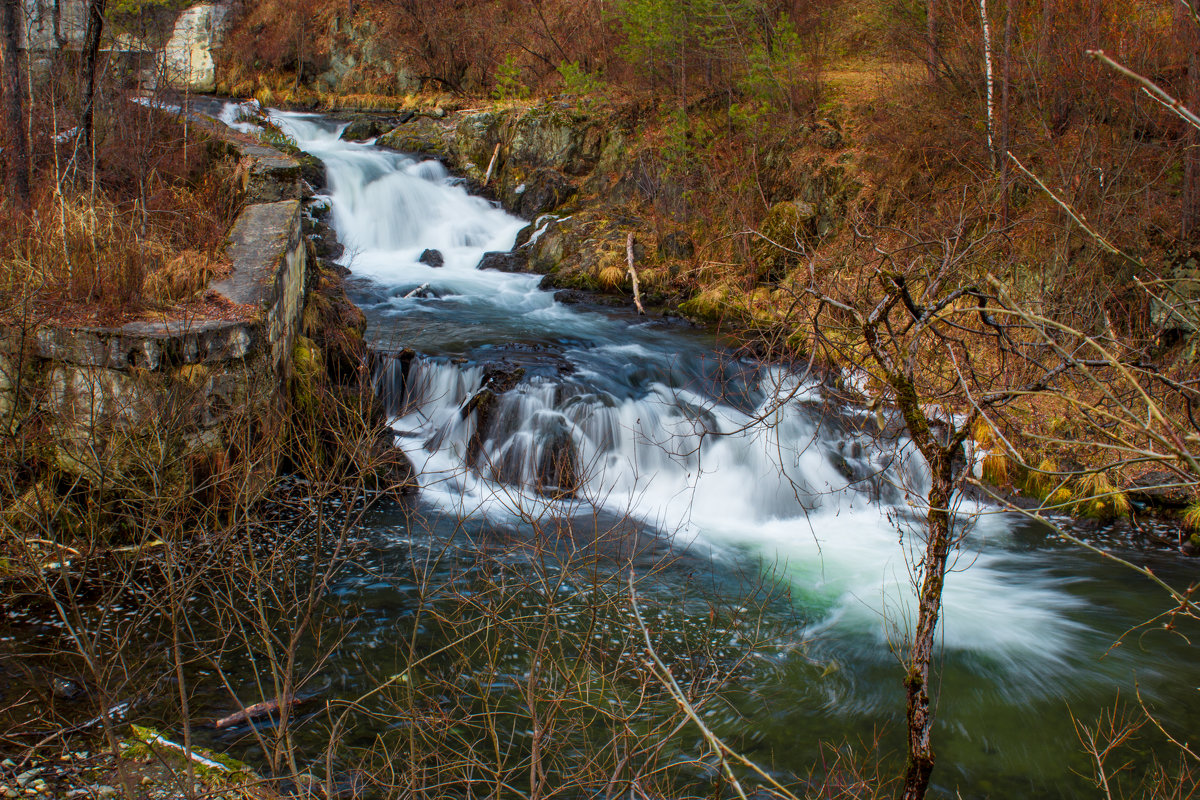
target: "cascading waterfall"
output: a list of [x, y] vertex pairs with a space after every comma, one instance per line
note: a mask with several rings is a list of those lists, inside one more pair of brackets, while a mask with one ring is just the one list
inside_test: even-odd
[[[715, 558], [752, 549], [790, 580], [815, 629], [834, 630], [880, 642], [903, 638], [913, 616], [913, 565], [919, 561], [919, 520], [929, 479], [921, 459], [902, 442], [881, 440], [861, 411], [829, 408], [823, 388], [773, 367], [733, 360], [701, 335], [665, 323], [571, 308], [537, 287], [539, 277], [476, 269], [485, 251], [510, 249], [524, 222], [469, 194], [437, 163], [339, 140], [337, 126], [299, 114], [275, 114], [277, 123], [326, 164], [335, 227], [347, 248], [346, 265], [372, 285], [359, 302], [367, 307], [377, 344], [416, 348], [414, 358], [383, 358], [375, 379], [405, 449], [421, 472], [422, 499], [455, 514], [572, 514], [597, 510], [634, 520], [683, 545], [711, 548]], [[942, 633], [946, 647], [1041, 676], [1026, 682], [1031, 693], [1051, 683], [1044, 666], [1069, 660], [1078, 627], [1067, 614], [1077, 602], [1035, 571], [1022, 572], [1002, 548], [1010, 523], [1003, 517], [963, 502], [963, 517], [977, 515], [956, 569], [948, 578]], [[445, 266], [433, 267], [418, 260], [427, 248], [441, 252]], [[516, 385], [487, 394], [502, 379]]]

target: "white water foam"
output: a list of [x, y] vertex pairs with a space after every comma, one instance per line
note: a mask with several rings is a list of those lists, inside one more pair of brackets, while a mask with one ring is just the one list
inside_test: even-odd
[[[523, 222], [463, 190], [439, 164], [339, 140], [337, 132], [304, 115], [275, 115], [276, 122], [327, 165], [336, 229], [350, 250], [347, 261], [355, 273], [385, 286], [432, 285], [443, 299], [445, 318], [470, 328], [479, 309], [490, 308], [526, 330], [542, 330], [589, 342], [565, 353], [578, 363], [569, 379], [531, 378], [501, 397], [476, 468], [465, 469], [477, 416], [460, 410], [481, 387], [485, 371], [477, 364], [421, 357], [411, 365], [403, 408], [395, 421], [404, 448], [421, 471], [423, 499], [452, 513], [520, 517], [581, 512], [596, 507], [635, 518], [680, 541], [704, 544], [720, 557], [750, 551], [786, 575], [811, 617], [813, 633], [834, 630], [887, 642], [903, 640], [914, 619], [913, 565], [920, 561], [919, 521], [929, 480], [924, 464], [911, 448], [875, 440], [819, 407], [820, 390], [778, 370], [762, 369], [754, 407], [743, 407], [661, 377], [614, 390], [613, 363], [656, 368], [675, 344], [668, 335], [636, 332], [627, 323], [562, 306], [536, 287], [537, 277], [474, 269], [484, 251], [509, 249]], [[941, 635], [946, 646], [1029, 669], [1068, 658], [1078, 629], [1068, 616], [1076, 601], [1038, 574], [1022, 574], [1016, 557], [995, 545], [1006, 537], [1006, 518], [982, 514], [947, 580]], [[582, 479], [574, 498], [553, 501], [535, 491], [548, 447], [559, 446], [568, 435]], [[435, 269], [416, 260], [427, 247], [442, 251], [446, 265]], [[961, 504], [962, 521], [989, 509]], [[405, 300], [396, 307], [401, 313], [419, 300]]]

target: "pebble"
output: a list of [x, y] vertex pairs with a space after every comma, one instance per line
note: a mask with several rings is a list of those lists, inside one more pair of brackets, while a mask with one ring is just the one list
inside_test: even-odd
[[23, 788], [38, 775], [42, 771], [39, 767], [22, 773], [18, 774], [15, 779], [17, 786]]
[[117, 788], [105, 785], [97, 785], [90, 788], [98, 798], [107, 798], [116, 796], [121, 793]]
[[17, 798], [21, 793], [17, 789], [7, 786], [0, 785], [0, 795], [2, 795], [6, 798]]
[[2, 766], [10, 769], [16, 766], [15, 762], [10, 758], [5, 758], [0, 764]]

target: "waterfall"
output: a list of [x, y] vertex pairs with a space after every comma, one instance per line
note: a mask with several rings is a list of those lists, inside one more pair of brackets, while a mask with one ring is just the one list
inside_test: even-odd
[[[565, 306], [538, 288], [538, 277], [476, 269], [485, 251], [510, 249], [524, 222], [468, 192], [437, 163], [338, 139], [338, 127], [313, 116], [275, 113], [276, 123], [326, 164], [336, 230], [348, 249], [343, 261], [356, 276], [376, 344], [415, 348], [416, 356], [379, 356], [374, 383], [405, 449], [421, 472], [422, 501], [456, 514], [486, 514], [516, 522], [541, 514], [607, 513], [714, 555], [755, 550], [765, 564], [788, 579], [811, 619], [811, 630], [838, 630], [885, 643], [904, 639], [915, 615], [914, 567], [921, 559], [920, 521], [930, 477], [920, 456], [901, 437], [881, 434], [870, 414], [838, 403], [820, 384], [776, 367], [733, 358], [702, 334], [661, 322]], [[1012, 522], [992, 509], [961, 501], [959, 519], [972, 527], [947, 582], [942, 632], [945, 646], [1042, 674], [1042, 666], [1067, 658], [1078, 630], [1067, 614], [1076, 603], [1044, 574], [1024, 574], [1004, 545]], [[443, 267], [421, 261], [425, 250], [440, 251]]]

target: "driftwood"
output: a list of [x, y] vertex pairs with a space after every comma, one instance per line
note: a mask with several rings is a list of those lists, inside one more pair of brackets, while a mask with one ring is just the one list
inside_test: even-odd
[[484, 177], [483, 186], [487, 186], [493, 173], [494, 168], [502, 145], [498, 142], [495, 147]]
[[639, 280], [634, 265], [634, 233], [627, 234], [626, 249], [628, 271], [632, 282], [634, 301], [640, 315], [645, 315], [645, 310], [641, 301]]
[[[214, 726], [219, 729], [229, 727], [251, 721], [268, 715], [278, 711], [281, 705], [277, 699], [271, 699], [246, 707], [242, 710], [215, 721]], [[293, 707], [304, 702], [306, 698], [298, 697], [294, 695], [284, 695], [283, 706]]]
[[429, 287], [429, 283], [425, 283], [420, 286], [412, 290], [404, 295], [402, 299], [409, 299], [415, 296], [419, 295], [419, 293], [426, 291]]

